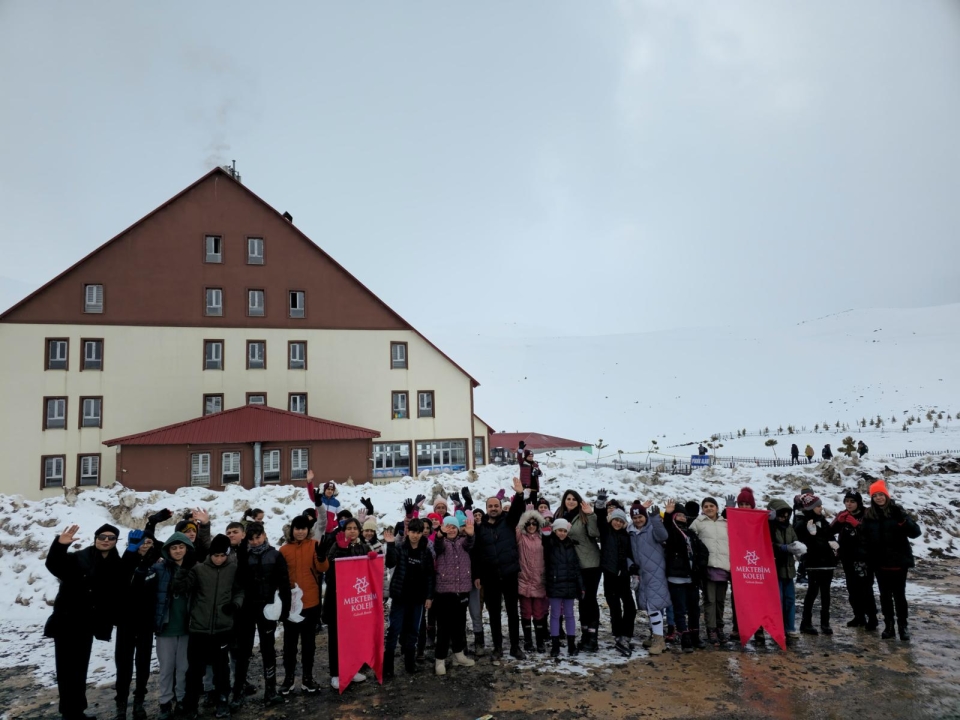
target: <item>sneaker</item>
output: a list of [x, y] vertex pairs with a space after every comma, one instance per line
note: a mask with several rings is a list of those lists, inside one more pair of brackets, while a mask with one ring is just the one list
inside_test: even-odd
[[336, 690], [339, 690], [340, 686], [339, 679], [339, 677], [335, 676], [331, 678], [331, 687]]
[[461, 652], [452, 654], [451, 664], [455, 666], [470, 667], [475, 666], [475, 661], [467, 658], [463, 652]]
[[294, 686], [294, 675], [286, 676], [278, 690], [281, 695], [288, 695], [292, 690]]
[[218, 701], [216, 708], [215, 717], [220, 718], [226, 718], [230, 717], [230, 711], [229, 706], [225, 697], [221, 697]]
[[491, 657], [494, 664], [498, 664], [503, 658], [503, 653], [502, 648], [494, 647], [491, 654]]
[[615, 649], [626, 657], [630, 657], [633, 652], [629, 644], [629, 638], [625, 637], [617, 637], [615, 643]]
[[435, 660], [435, 674], [438, 676], [442, 676], [446, 675], [446, 669], [445, 660], [441, 659]]
[[319, 690], [319, 686], [315, 680], [311, 677], [306, 677], [301, 680], [301, 687], [304, 692], [309, 693], [315, 693]]

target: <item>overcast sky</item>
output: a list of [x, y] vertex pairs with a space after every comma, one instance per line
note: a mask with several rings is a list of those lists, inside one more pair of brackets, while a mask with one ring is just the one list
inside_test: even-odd
[[514, 322], [572, 333], [618, 333], [712, 324], [785, 324], [849, 308], [922, 306], [960, 301], [960, 4], [948, 0], [916, 2], [602, 2], [186, 3], [0, 2], [0, 215], [3, 219], [0, 305], [10, 305], [210, 170], [235, 158], [245, 184], [278, 209], [410, 322], [427, 332]]

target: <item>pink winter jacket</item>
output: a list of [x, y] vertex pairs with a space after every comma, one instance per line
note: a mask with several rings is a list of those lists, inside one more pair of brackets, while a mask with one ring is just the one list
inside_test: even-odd
[[543, 516], [535, 510], [527, 510], [521, 517], [516, 530], [520, 564], [519, 583], [519, 595], [526, 597], [546, 598], [545, 583], [545, 567], [542, 542], [540, 531], [532, 534], [524, 531], [525, 524], [532, 518], [536, 519], [542, 528], [545, 523]]

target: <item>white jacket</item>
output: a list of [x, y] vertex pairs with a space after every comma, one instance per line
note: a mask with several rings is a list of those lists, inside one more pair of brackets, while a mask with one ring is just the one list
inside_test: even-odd
[[709, 551], [708, 566], [730, 571], [730, 564], [728, 534], [726, 519], [719, 515], [715, 521], [711, 521], [706, 515], [699, 515], [689, 527], [696, 532], [701, 541], [705, 544]]

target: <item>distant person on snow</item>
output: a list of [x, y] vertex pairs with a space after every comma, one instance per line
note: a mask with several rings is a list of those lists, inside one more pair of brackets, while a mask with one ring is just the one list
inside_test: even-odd
[[538, 463], [534, 460], [533, 451], [525, 446], [525, 441], [520, 441], [517, 457], [520, 468], [519, 473], [522, 487], [530, 491], [527, 503], [530, 509], [536, 508], [537, 503], [537, 498], [540, 487], [539, 480], [542, 474]]
[[799, 464], [799, 447], [795, 444], [791, 444], [791, 456], [792, 460], [791, 464]]
[[808, 444], [805, 449], [805, 454], [808, 464], [812, 463], [815, 453], [815, 452], [812, 446]]
[[707, 455], [707, 448], [702, 444], [701, 443], [698, 447], [698, 454], [701, 456]]
[[831, 449], [830, 444], [825, 444], [821, 454], [823, 460], [831, 460], [833, 456], [832, 450]]
[[862, 440], [858, 442], [857, 449], [858, 454], [862, 459], [868, 452], [868, 447]]

